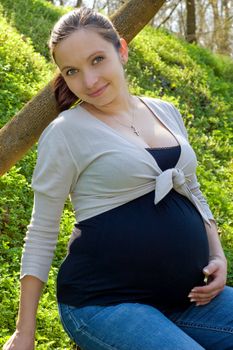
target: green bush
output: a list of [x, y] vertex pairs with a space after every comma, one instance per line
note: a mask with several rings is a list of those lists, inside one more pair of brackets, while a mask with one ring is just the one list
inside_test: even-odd
[[[202, 190], [206, 196], [222, 233], [222, 240], [229, 263], [228, 283], [233, 285], [233, 230], [232, 226], [233, 208], [232, 200], [233, 184], [232, 138], [233, 112], [232, 108], [233, 88], [233, 63], [229, 58], [213, 55], [209, 52], [194, 45], [189, 45], [166, 32], [153, 30], [149, 27], [144, 29], [130, 45], [130, 60], [126, 68], [131, 91], [136, 94], [159, 97], [174, 103], [181, 112], [188, 130], [191, 143], [196, 152], [199, 161], [198, 174]], [[46, 61], [49, 56], [46, 42], [52, 25], [64, 11], [42, 0], [21, 0], [17, 1], [1, 0], [0, 11], [0, 25], [1, 29], [0, 38], [0, 127], [8, 120], [45, 84], [50, 80], [54, 67]], [[31, 178], [36, 159], [36, 145], [31, 151], [6, 174], [0, 180], [0, 301], [1, 305], [0, 324], [0, 348], [14, 330], [18, 304], [19, 268], [24, 236], [30, 219], [33, 197], [30, 185]], [[39, 305], [36, 349], [71, 349], [72, 345], [59, 323], [55, 295], [55, 281], [58, 268], [66, 253], [67, 242], [74, 223], [74, 217], [70, 203], [67, 202], [62, 218], [59, 239], [49, 280]]]
[[15, 1], [9, 0], [1, 0], [2, 10], [4, 15], [9, 23], [18, 30], [24, 40], [30, 39], [31, 42], [36, 51], [49, 60], [50, 58], [47, 42], [48, 43], [50, 32], [54, 23], [58, 20], [59, 17], [67, 11], [67, 9], [65, 10], [61, 7], [57, 7], [53, 6], [50, 2], [42, 0], [19, 0]]
[[[169, 34], [162, 31], [154, 31], [151, 27], [147, 27], [133, 41], [131, 45], [130, 60], [127, 66], [127, 72], [132, 91], [141, 94], [162, 98], [173, 102], [182, 113], [186, 126], [189, 132], [189, 138], [198, 158], [199, 166], [197, 171], [202, 190], [208, 199], [209, 204], [221, 228], [224, 224], [223, 235], [223, 243], [228, 234], [233, 235], [231, 218], [233, 213], [232, 196], [232, 187], [233, 171], [232, 167], [233, 123], [233, 112], [232, 108], [233, 92], [232, 76], [228, 76], [226, 71], [230, 72], [233, 68], [232, 60], [212, 54], [208, 51], [180, 40]], [[224, 65], [227, 60], [228, 68]]]
[[[52, 77], [52, 65], [47, 63], [45, 59], [40, 54], [36, 52], [30, 44], [30, 40], [23, 39], [21, 34], [9, 25], [4, 17], [0, 16], [0, 26], [1, 30], [0, 35], [0, 104], [0, 127], [4, 125], [23, 105], [35, 95], [37, 91], [43, 87]], [[0, 5], [0, 15], [2, 9]]]

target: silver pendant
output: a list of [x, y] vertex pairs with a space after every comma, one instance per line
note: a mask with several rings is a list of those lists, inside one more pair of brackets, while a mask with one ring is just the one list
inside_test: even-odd
[[131, 128], [136, 135], [139, 136], [139, 132], [138, 131], [133, 124], [132, 126], [131, 124]]

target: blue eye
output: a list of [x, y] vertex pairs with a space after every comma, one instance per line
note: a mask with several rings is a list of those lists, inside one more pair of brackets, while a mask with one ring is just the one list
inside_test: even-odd
[[102, 61], [104, 58], [103, 56], [98, 56], [94, 58], [92, 63], [95, 64], [96, 64]]
[[67, 76], [71, 76], [78, 72], [78, 70], [76, 69], [71, 69], [67, 70], [66, 74]]

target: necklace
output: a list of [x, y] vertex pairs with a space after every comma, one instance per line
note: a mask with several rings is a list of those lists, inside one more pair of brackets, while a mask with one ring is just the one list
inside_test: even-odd
[[138, 130], [134, 124], [134, 117], [135, 107], [133, 107], [132, 112], [132, 120], [130, 125], [127, 125], [121, 122], [118, 118], [114, 117], [115, 120], [120, 124], [125, 127], [130, 128], [133, 132], [135, 134], [138, 136], [140, 136], [140, 134]]

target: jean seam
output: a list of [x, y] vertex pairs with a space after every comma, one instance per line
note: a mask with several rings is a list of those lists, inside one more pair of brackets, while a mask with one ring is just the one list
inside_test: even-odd
[[193, 323], [185, 321], [176, 321], [175, 323], [180, 327], [194, 328], [198, 328], [202, 329], [211, 330], [218, 332], [226, 332], [232, 334], [233, 334], [233, 329], [230, 327], [218, 327], [209, 325], [209, 326], [202, 323]]
[[111, 345], [107, 344], [100, 339], [99, 339], [95, 336], [91, 335], [90, 333], [83, 329], [81, 328], [84, 326], [88, 327], [88, 325], [84, 322], [81, 320], [82, 325], [81, 327], [77, 325], [77, 323], [75, 319], [70, 311], [69, 312], [68, 310], [70, 319], [74, 322], [75, 326], [78, 326], [76, 330], [87, 336], [90, 339], [94, 341], [100, 345], [105, 347], [108, 350], [119, 350]]
[[[67, 327], [67, 325], [62, 314], [62, 312], [63, 311], [59, 310], [60, 316], [61, 321], [64, 328], [64, 329], [72, 340], [75, 341], [73, 336], [72, 335], [72, 334], [69, 329], [69, 327]], [[71, 321], [71, 317], [69, 313], [68, 312], [68, 316]]]
[[89, 339], [94, 341], [98, 344], [105, 347], [105, 349], [110, 350], [120, 350], [116, 348], [111, 345], [106, 343], [100, 339], [99, 339], [95, 336], [92, 335], [86, 331], [81, 329], [80, 332], [81, 332], [86, 335]]

